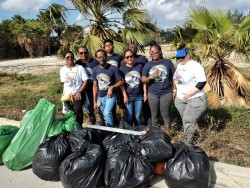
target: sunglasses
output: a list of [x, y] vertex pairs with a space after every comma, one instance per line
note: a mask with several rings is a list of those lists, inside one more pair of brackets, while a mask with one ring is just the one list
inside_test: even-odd
[[100, 59], [105, 59], [105, 56], [98, 56], [95, 58]]
[[184, 59], [185, 57], [186, 56], [182, 57], [176, 57], [177, 60]]
[[131, 58], [131, 59], [135, 57], [132, 55], [130, 56], [126, 56], [125, 59], [127, 59]]
[[155, 54], [159, 52], [160, 51], [150, 51], [149, 54]]
[[67, 56], [64, 58], [69, 59], [74, 59], [74, 56]]
[[88, 52], [79, 52], [79, 54], [83, 55], [84, 54], [88, 54]]

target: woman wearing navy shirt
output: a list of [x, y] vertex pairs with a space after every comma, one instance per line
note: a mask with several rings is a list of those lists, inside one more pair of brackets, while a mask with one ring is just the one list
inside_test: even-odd
[[[125, 85], [121, 87], [123, 94], [126, 113], [126, 119], [128, 124], [138, 126], [136, 125], [140, 125], [140, 117], [142, 109], [143, 101], [147, 100], [146, 83], [144, 87], [141, 81], [141, 75], [143, 67], [143, 65], [135, 62], [135, 58], [132, 51], [127, 49], [124, 53], [124, 63], [125, 64], [121, 65], [120, 70], [125, 81]], [[145, 90], [145, 94], [143, 97], [143, 87]]]
[[157, 116], [159, 109], [164, 122], [164, 127], [167, 134], [171, 134], [169, 130], [171, 121], [169, 112], [170, 110], [171, 102], [173, 101], [173, 97], [175, 97], [175, 91], [173, 94], [172, 85], [172, 80], [174, 73], [174, 66], [172, 61], [163, 58], [161, 47], [158, 45], [154, 45], [150, 47], [150, 53], [152, 60], [145, 65], [143, 69], [142, 76], [142, 83], [148, 84], [148, 97], [149, 105], [151, 110], [152, 118], [152, 126], [157, 126], [158, 120]]

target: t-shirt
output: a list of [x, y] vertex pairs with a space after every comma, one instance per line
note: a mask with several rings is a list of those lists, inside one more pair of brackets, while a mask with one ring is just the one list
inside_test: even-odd
[[82, 59], [78, 59], [75, 63], [76, 64], [83, 66], [87, 74], [89, 79], [92, 80], [92, 72], [93, 68], [99, 64], [98, 61], [92, 58], [90, 58], [88, 62], [84, 63], [80, 60]]
[[99, 68], [101, 67], [100, 66], [96, 66], [93, 70], [92, 77], [93, 81], [97, 81], [98, 83], [98, 96], [102, 97], [107, 95], [108, 88], [113, 85], [119, 80], [123, 78], [122, 77], [119, 71], [116, 67], [109, 64], [108, 63], [104, 69]]
[[151, 61], [147, 63], [146, 64], [143, 69], [142, 76], [146, 76], [147, 77], [151, 74], [156, 70], [159, 72], [159, 75], [157, 79], [153, 79], [148, 82], [148, 92], [157, 95], [161, 95], [172, 92], [172, 87], [171, 82], [170, 82], [174, 74], [174, 67], [173, 62], [167, 59], [163, 59], [159, 62], [157, 62]]
[[[177, 97], [183, 100], [184, 94], [188, 92], [195, 87], [198, 82], [202, 82], [206, 81], [206, 78], [204, 70], [202, 66], [198, 62], [191, 60], [190, 60], [185, 64], [183, 64], [179, 63], [175, 72], [173, 79], [177, 87]], [[203, 89], [199, 91], [191, 97], [190, 98], [198, 97], [204, 95], [204, 91]]]
[[123, 59], [123, 56], [122, 56], [118, 54], [113, 54], [113, 56], [108, 56], [106, 57], [106, 61], [107, 63], [112, 65], [118, 68], [120, 67], [120, 64]]
[[142, 95], [143, 92], [141, 79], [141, 75], [143, 67], [143, 65], [138, 63], [138, 64], [136, 63], [133, 67], [129, 67], [123, 64], [120, 68], [121, 73], [125, 81], [125, 87], [127, 94], [132, 95]]
[[60, 71], [60, 79], [64, 84], [63, 93], [66, 94], [70, 94], [75, 95], [79, 90], [82, 84], [82, 82], [88, 79], [88, 76], [86, 72], [82, 66], [76, 64], [75, 67], [71, 68], [67, 68], [66, 65], [61, 68]]
[[144, 66], [148, 61], [146, 57], [141, 55], [136, 54], [135, 57], [135, 61], [136, 63], [140, 63]]

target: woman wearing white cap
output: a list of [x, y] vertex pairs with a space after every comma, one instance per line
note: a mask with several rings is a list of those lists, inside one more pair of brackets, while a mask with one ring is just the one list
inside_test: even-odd
[[183, 45], [178, 48], [176, 55], [176, 58], [179, 62], [177, 68], [173, 77], [174, 82], [177, 88], [177, 95], [175, 99], [175, 105], [179, 112], [181, 116], [184, 130], [185, 137], [183, 141], [187, 144], [192, 146], [193, 142], [194, 134], [196, 130], [196, 122], [199, 117], [204, 113], [207, 108], [207, 97], [203, 89], [206, 83], [206, 78], [204, 70], [200, 63], [196, 62], [197, 61], [190, 60], [189, 49]]

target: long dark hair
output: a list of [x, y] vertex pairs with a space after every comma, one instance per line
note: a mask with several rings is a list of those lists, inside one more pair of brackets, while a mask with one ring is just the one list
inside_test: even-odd
[[156, 47], [161, 53], [160, 56], [162, 60], [163, 56], [163, 55], [161, 47], [157, 44], [153, 44], [155, 45], [150, 46], [150, 51], [152, 47]]

